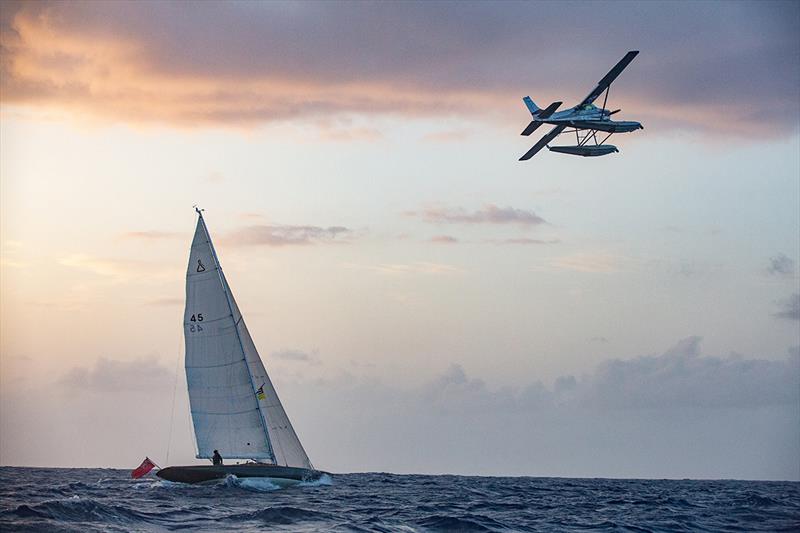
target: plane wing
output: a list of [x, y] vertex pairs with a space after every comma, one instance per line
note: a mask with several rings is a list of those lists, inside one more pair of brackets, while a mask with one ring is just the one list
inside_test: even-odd
[[539, 112], [536, 116], [537, 120], [531, 121], [527, 127], [520, 134], [524, 136], [528, 136], [534, 131], [542, 124], [541, 120], [548, 118], [553, 114], [562, 103], [563, 102], [554, 102], [544, 109]]
[[590, 104], [605, 91], [616, 78], [628, 65], [634, 58], [638, 55], [639, 51], [629, 51], [598, 83], [597, 87], [577, 106], [579, 108]]
[[535, 155], [539, 151], [550, 142], [557, 136], [565, 129], [567, 128], [567, 125], [557, 125], [548, 133], [541, 139], [527, 152], [518, 160], [520, 161], [524, 161], [529, 159]]

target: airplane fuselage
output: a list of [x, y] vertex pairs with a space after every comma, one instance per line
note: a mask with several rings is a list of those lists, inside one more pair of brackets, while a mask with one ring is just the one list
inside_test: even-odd
[[634, 121], [614, 121], [609, 118], [612, 112], [589, 105], [581, 109], [577, 106], [563, 111], [556, 112], [544, 119], [538, 119], [534, 117], [534, 121], [554, 125], [564, 125], [581, 129], [591, 129], [611, 133], [625, 133], [644, 128], [641, 123]]

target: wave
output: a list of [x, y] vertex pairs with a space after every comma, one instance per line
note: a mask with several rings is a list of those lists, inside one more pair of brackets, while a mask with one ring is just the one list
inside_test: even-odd
[[429, 528], [439, 531], [478, 531], [482, 532], [505, 531], [509, 530], [508, 526], [482, 515], [471, 515], [467, 517], [460, 517], [448, 515], [432, 515], [418, 522], [422, 527]]
[[224, 485], [228, 487], [234, 487], [259, 492], [270, 492], [282, 489], [281, 485], [277, 484], [269, 478], [239, 478], [234, 475], [228, 475], [224, 481]]
[[331, 476], [327, 474], [323, 474], [319, 479], [311, 481], [304, 481], [298, 484], [298, 486], [308, 487], [323, 486], [328, 486], [333, 485], [333, 480]]
[[289, 525], [301, 522], [312, 522], [327, 521], [333, 518], [330, 514], [313, 510], [290, 506], [276, 506], [257, 511], [246, 513], [233, 514], [224, 519], [238, 522], [257, 521], [266, 525]]
[[404, 531], [499, 531], [605, 530], [648, 531], [681, 530], [800, 531], [800, 483], [723, 481], [585, 480], [550, 478], [501, 478], [376, 474], [338, 474], [284, 488], [266, 478], [229, 478], [202, 485], [173, 483], [157, 478], [130, 480], [130, 471], [0, 468], [0, 531], [24, 531], [83, 532], [174, 530], [230, 531], [260, 533], [277, 530]]
[[15, 509], [2, 512], [0, 516], [8, 517], [47, 519], [68, 522], [108, 522], [115, 523], [136, 521], [145, 517], [141, 514], [119, 505], [107, 505], [92, 499], [82, 499], [76, 496], [63, 500], [50, 500], [31, 505], [25, 504], [19, 505]]
[[173, 482], [156, 478], [137, 480], [129, 484], [129, 488], [136, 491], [165, 489], [181, 491], [202, 490], [212, 487], [219, 489], [237, 488], [255, 492], [271, 492], [292, 487], [310, 487], [329, 486], [333, 484], [331, 476], [324, 474], [319, 480], [298, 482], [293, 480], [289, 481], [279, 479], [255, 477], [241, 478], [234, 475], [229, 475], [225, 478], [206, 483], [192, 485], [178, 482]]
[[222, 484], [227, 487], [233, 487], [258, 492], [271, 492], [292, 487], [308, 487], [329, 486], [333, 484], [332, 478], [328, 474], [324, 474], [319, 479], [311, 481], [291, 481], [279, 479], [258, 477], [240, 478], [234, 475], [227, 476]]

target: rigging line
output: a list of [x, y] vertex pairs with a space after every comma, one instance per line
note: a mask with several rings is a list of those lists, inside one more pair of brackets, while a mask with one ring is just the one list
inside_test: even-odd
[[[278, 438], [277, 440], [282, 454], [285, 466], [288, 466], [287, 454], [286, 453], [283, 446], [282, 438]], [[283, 411], [284, 417], [288, 423], [288, 414], [287, 416], [284, 409]], [[273, 385], [272, 389], [275, 393], [277, 398], [277, 393]], [[276, 428], [280, 427], [277, 423]]]
[[[313, 465], [297, 435], [297, 434], [285, 410], [278, 397], [277, 391], [270, 378], [267, 375], [266, 378], [269, 382], [277, 403], [273, 407], [279, 407], [280, 411], [283, 415], [283, 419], [285, 423], [281, 429], [291, 429], [291, 435], [305, 457], [307, 463], [313, 470]], [[287, 455], [284, 449], [283, 440], [280, 436], [280, 432], [276, 432], [277, 442], [284, 460], [284, 465], [289, 467], [288, 462]], [[277, 423], [275, 428], [281, 428], [281, 424]]]
[[[191, 408], [190, 402], [187, 402], [186, 408], [191, 422], [188, 426], [189, 439], [192, 443], [195, 450], [195, 458], [201, 458], [199, 454], [199, 443], [196, 436], [194, 428], [194, 420]], [[187, 380], [187, 389], [188, 387], [188, 378]]]
[[180, 362], [183, 343], [183, 339], [179, 337], [178, 342], [178, 348], [176, 351], [177, 355], [176, 360], [174, 374], [173, 392], [169, 428], [165, 463], [169, 465], [169, 459], [174, 422], [174, 416], [176, 399], [178, 376], [178, 370]]
[[[283, 417], [290, 425], [292, 424], [288, 421], [288, 417], [278, 397], [277, 392], [269, 376], [265, 375], [266, 380], [263, 384], [269, 383], [272, 392], [271, 396], [277, 400], [276, 404], [267, 405], [271, 407], [279, 407], [283, 413]], [[279, 432], [275, 432], [275, 441], [280, 449], [281, 456], [283, 457], [284, 466], [288, 466], [287, 454], [284, 449], [282, 439]], [[277, 429], [280, 428], [280, 423], [274, 423], [273, 429]], [[274, 449], [273, 452], [273, 459], [276, 465], [278, 463], [277, 458], [274, 454]], [[270, 446], [273, 446], [273, 439], [270, 437]], [[269, 420], [268, 424], [273, 425]], [[265, 370], [265, 374], [266, 374], [266, 367]]]
[[[290, 428], [293, 435], [296, 441], [297, 442], [306, 458], [307, 462], [311, 469], [314, 469], [314, 467], [310, 460], [310, 459], [298, 437], [296, 431], [291, 423], [288, 419], [288, 414], [287, 416], [284, 410], [288, 424], [288, 428]], [[288, 467], [288, 462], [287, 465]]]

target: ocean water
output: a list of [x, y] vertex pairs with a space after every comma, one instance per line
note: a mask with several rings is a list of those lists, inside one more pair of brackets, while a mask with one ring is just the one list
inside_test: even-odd
[[227, 479], [211, 486], [195, 486], [169, 483], [150, 475], [134, 482], [126, 469], [52, 469], [4, 467], [0, 469], [0, 531], [10, 531], [208, 531], [377, 531], [381, 532], [468, 531], [800, 531], [800, 482], [663, 480], [635, 480], [407, 475], [378, 473], [333, 475], [319, 482], [281, 489], [260, 480]]

